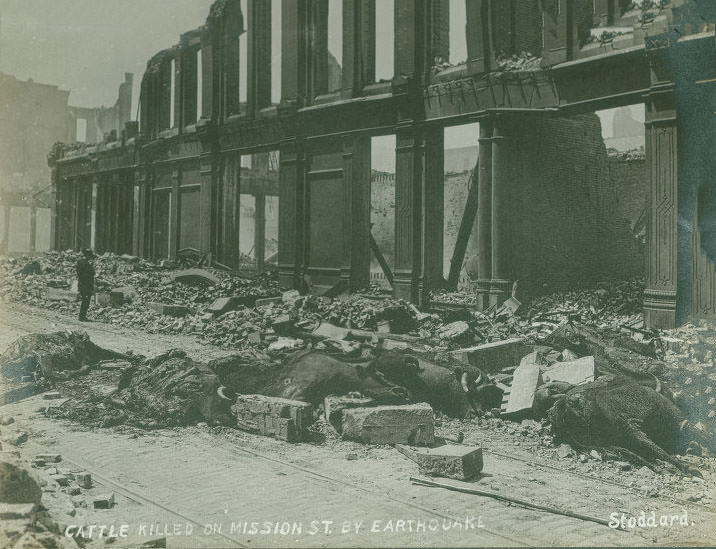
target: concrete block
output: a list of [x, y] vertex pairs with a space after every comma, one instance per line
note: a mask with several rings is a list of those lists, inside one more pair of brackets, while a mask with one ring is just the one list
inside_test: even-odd
[[181, 305], [168, 304], [156, 303], [148, 303], [149, 308], [160, 314], [168, 316], [177, 317], [185, 317], [188, 313], [188, 307]]
[[451, 353], [454, 357], [463, 362], [479, 368], [484, 371], [491, 373], [499, 372], [502, 368], [518, 365], [522, 357], [529, 353], [531, 349], [522, 338], [513, 338], [511, 339], [478, 345], [473, 347], [456, 350]]
[[432, 444], [434, 440], [434, 417], [432, 408], [426, 403], [421, 404], [350, 408], [343, 410], [342, 424], [343, 428], [342, 433], [344, 438], [368, 443], [385, 444], [401, 443], [414, 445], [421, 444]]
[[592, 381], [594, 381], [595, 375], [595, 370], [594, 357], [590, 356], [567, 362], [558, 362], [550, 367], [543, 370], [541, 379], [545, 382], [565, 382], [577, 385]]
[[92, 487], [92, 478], [90, 473], [85, 471], [86, 472], [75, 473], [75, 480], [80, 488], [89, 489]]
[[354, 398], [347, 396], [335, 396], [331, 395], [324, 398], [324, 410], [326, 421], [331, 424], [338, 433], [342, 433], [342, 413], [344, 409], [348, 408], [365, 407], [372, 406], [376, 403], [373, 399], [365, 398]]
[[255, 307], [262, 307], [282, 303], [282, 299], [279, 295], [278, 297], [273, 297], [263, 298], [257, 299], [255, 303]]
[[417, 450], [414, 456], [419, 468], [419, 473], [424, 474], [452, 478], [460, 480], [466, 480], [476, 477], [481, 471], [483, 467], [483, 461], [482, 448], [476, 447], [453, 445], [446, 445], [435, 448], [422, 448]]
[[130, 303], [137, 297], [137, 293], [133, 288], [129, 287], [120, 287], [111, 290], [110, 295], [110, 305], [114, 307], [120, 307], [125, 304]]
[[441, 339], [453, 340], [458, 339], [466, 334], [470, 331], [470, 326], [464, 321], [457, 321], [446, 325], [441, 328], [437, 336]]
[[111, 303], [110, 292], [99, 292], [95, 294], [95, 303], [100, 307], [109, 307]]
[[238, 395], [235, 404], [230, 408], [237, 419], [237, 428], [291, 442], [301, 441], [307, 439], [307, 430], [313, 421], [313, 410], [311, 405], [305, 402], [262, 395]]
[[507, 416], [531, 413], [534, 402], [535, 394], [537, 388], [541, 380], [540, 367], [537, 363], [539, 357], [537, 353], [533, 353], [523, 358], [519, 367], [515, 369], [511, 386], [509, 390], [504, 393], [501, 414]]
[[115, 502], [114, 493], [107, 495], [103, 495], [93, 498], [93, 509], [110, 509], [114, 506]]
[[36, 506], [34, 503], [22, 503], [16, 504], [0, 503], [0, 520], [16, 520], [23, 519], [32, 520], [35, 514]]
[[78, 293], [74, 291], [57, 288], [47, 288], [46, 298], [50, 301], [67, 301], [69, 302], [77, 300]]
[[350, 330], [332, 324], [327, 322], [321, 322], [319, 326], [312, 332], [312, 335], [330, 339], [343, 340], [347, 339], [350, 333]]
[[207, 311], [218, 315], [230, 311], [236, 310], [245, 303], [245, 298], [234, 296], [230, 297], [217, 298], [208, 308]]

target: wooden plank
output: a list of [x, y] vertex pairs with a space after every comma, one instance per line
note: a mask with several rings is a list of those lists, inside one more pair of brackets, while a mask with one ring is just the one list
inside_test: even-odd
[[472, 231], [478, 208], [478, 187], [477, 182], [474, 177], [478, 170], [478, 165], [477, 163], [470, 176], [468, 194], [463, 215], [456, 239], [455, 247], [451, 261], [450, 269], [447, 282], [450, 289], [456, 289], [458, 282], [469, 240]]

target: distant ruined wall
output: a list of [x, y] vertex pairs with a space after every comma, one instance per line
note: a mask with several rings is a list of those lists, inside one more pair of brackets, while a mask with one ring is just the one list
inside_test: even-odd
[[628, 278], [644, 273], [643, 248], [631, 233], [629, 222], [623, 219], [616, 208], [617, 188], [611, 177], [606, 150], [602, 139], [600, 122], [595, 114], [559, 118], [539, 117], [524, 119], [510, 133], [512, 200], [514, 210], [510, 224], [513, 279], [520, 281], [521, 289], [532, 296], [564, 289], [584, 287], [602, 280]]

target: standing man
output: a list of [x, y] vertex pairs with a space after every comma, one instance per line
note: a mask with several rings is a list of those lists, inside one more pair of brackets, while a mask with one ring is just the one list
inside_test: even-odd
[[95, 254], [89, 249], [82, 250], [83, 257], [78, 261], [76, 266], [78, 282], [78, 290], [80, 295], [81, 301], [79, 316], [79, 320], [83, 322], [88, 321], [87, 317], [87, 313], [90, 303], [91, 298], [94, 292], [94, 283], [95, 271], [92, 262]]

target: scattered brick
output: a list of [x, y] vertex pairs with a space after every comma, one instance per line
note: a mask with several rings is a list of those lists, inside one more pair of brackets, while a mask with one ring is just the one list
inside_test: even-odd
[[305, 402], [261, 395], [238, 395], [236, 402], [231, 409], [237, 419], [237, 427], [243, 430], [269, 436], [290, 442], [296, 442], [307, 439], [307, 429], [313, 421], [313, 410], [311, 405]]
[[114, 492], [109, 495], [104, 495], [98, 496], [93, 499], [93, 507], [96, 509], [111, 509], [115, 504]]

